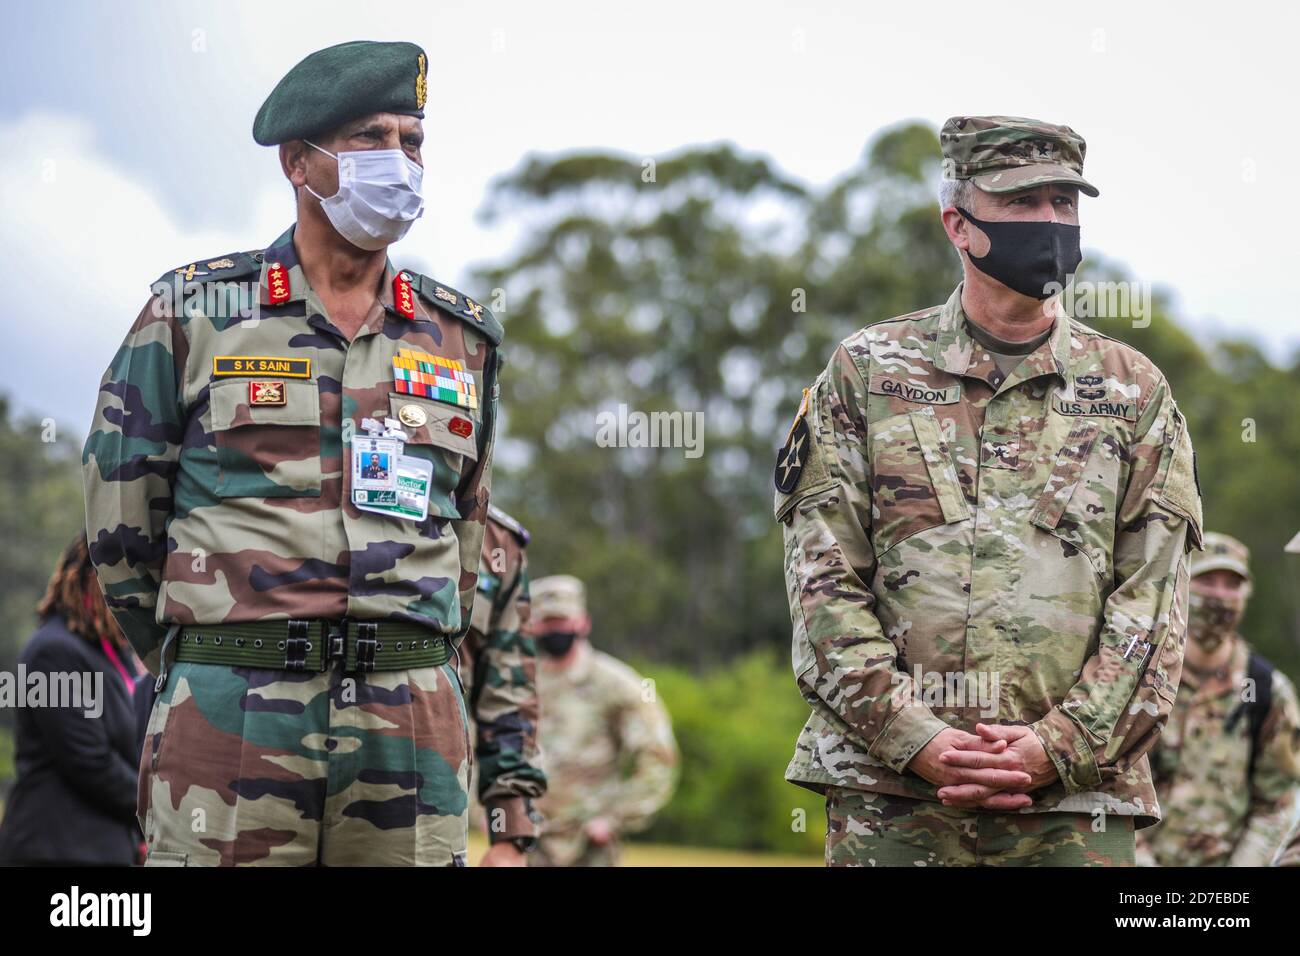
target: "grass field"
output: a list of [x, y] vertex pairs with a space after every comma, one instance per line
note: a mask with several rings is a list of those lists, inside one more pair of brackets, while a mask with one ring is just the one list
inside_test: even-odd
[[[658, 867], [779, 867], [785, 866], [808, 867], [823, 866], [820, 856], [794, 856], [738, 851], [734, 850], [652, 844], [629, 843], [624, 845], [622, 861], [623, 866]], [[488, 848], [486, 838], [472, 832], [469, 843], [471, 861], [476, 865]]]

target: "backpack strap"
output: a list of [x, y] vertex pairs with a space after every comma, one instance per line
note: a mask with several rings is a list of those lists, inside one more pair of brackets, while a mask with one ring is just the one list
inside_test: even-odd
[[1233, 731], [1243, 714], [1247, 715], [1251, 747], [1248, 768], [1248, 779], [1253, 779], [1259, 748], [1259, 742], [1263, 727], [1272, 706], [1273, 665], [1252, 649], [1248, 658], [1247, 677], [1255, 691], [1255, 700], [1244, 701], [1235, 708], [1225, 723], [1225, 730], [1229, 733]]

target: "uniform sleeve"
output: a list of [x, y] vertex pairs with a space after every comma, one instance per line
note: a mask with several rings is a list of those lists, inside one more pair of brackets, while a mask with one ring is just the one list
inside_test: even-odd
[[479, 457], [473, 468], [463, 476], [456, 493], [457, 512], [464, 517], [451, 523], [457, 537], [461, 567], [461, 576], [458, 589], [461, 614], [460, 637], [469, 631], [477, 585], [478, 571], [490, 495], [492, 460], [496, 436], [498, 351], [493, 347], [486, 360], [483, 381], [482, 398], [484, 410], [483, 421], [479, 431]]
[[[797, 485], [787, 494], [778, 493], [774, 510], [784, 525], [785, 574], [793, 628], [792, 662], [800, 692], [814, 710], [897, 772], [903, 772], [910, 759], [947, 725], [921, 701], [911, 677], [896, 667], [897, 649], [884, 633], [874, 611], [875, 599], [868, 585], [877, 567], [870, 539], [871, 507], [869, 464], [862, 452], [868, 429], [858, 411], [867, 391], [860, 370], [842, 345], [810, 393], [806, 415], [808, 450]], [[802, 430], [797, 422], [791, 441], [798, 442]]]
[[143, 309], [102, 379], [90, 432], [83, 449], [83, 474], [90, 558], [96, 569], [108, 606], [140, 658], [154, 671], [165, 629], [156, 622], [156, 609], [166, 548], [166, 527], [173, 510], [172, 483], [178, 466], [186, 415], [181, 395], [189, 346], [183, 329], [159, 296], [154, 298]]
[[539, 710], [536, 682], [536, 658], [534, 642], [521, 633], [529, 614], [529, 591], [526, 553], [522, 552], [514, 580], [503, 583], [474, 666], [473, 713], [476, 725], [475, 751], [479, 769], [478, 795], [487, 815], [489, 837], [492, 842], [539, 835], [540, 825], [530, 803], [546, 791], [546, 778], [539, 766], [536, 739]]
[[620, 833], [632, 833], [647, 827], [654, 816], [668, 801], [674, 789], [678, 752], [668, 713], [653, 691], [653, 685], [644, 683], [628, 685], [632, 692], [619, 714], [617, 730], [621, 760], [627, 771], [618, 781], [613, 792], [602, 801], [606, 817], [612, 820], [615, 830]]
[[1097, 650], [1085, 662], [1079, 680], [1057, 706], [1032, 725], [1069, 793], [1090, 790], [1128, 770], [1153, 744], [1174, 706], [1185, 644], [1190, 547], [1200, 547], [1201, 523], [1200, 497], [1195, 478], [1193, 452], [1186, 425], [1164, 381], [1159, 380], [1138, 419], [1127, 488], [1120, 497], [1114, 548], [1114, 588], [1103, 608]]
[[1259, 750], [1251, 783], [1250, 809], [1245, 828], [1230, 858], [1230, 866], [1267, 866], [1285, 844], [1291, 829], [1297, 791], [1300, 786], [1300, 716], [1294, 686], [1280, 671], [1274, 671], [1273, 705], [1260, 731]]

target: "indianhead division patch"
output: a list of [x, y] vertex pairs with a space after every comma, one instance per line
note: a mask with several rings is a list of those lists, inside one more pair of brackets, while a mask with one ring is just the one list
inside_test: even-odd
[[810, 441], [810, 434], [806, 419], [801, 416], [796, 422], [783, 448], [778, 452], [775, 473], [775, 488], [782, 494], [787, 494], [794, 490], [807, 460]]

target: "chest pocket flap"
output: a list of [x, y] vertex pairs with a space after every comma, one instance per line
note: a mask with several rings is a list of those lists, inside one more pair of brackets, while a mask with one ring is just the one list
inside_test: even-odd
[[455, 491], [471, 463], [479, 460], [478, 440], [481, 423], [470, 410], [442, 402], [400, 394], [390, 394], [390, 416], [408, 436], [405, 446], [405, 454], [424, 458], [433, 464], [429, 501], [429, 516], [453, 520], [462, 518], [455, 499]]
[[209, 390], [209, 413], [219, 472], [214, 491], [220, 497], [315, 497], [321, 493], [321, 454], [319, 389], [313, 380], [240, 378], [213, 382]]
[[[434, 444], [471, 460], [478, 460], [478, 431], [480, 424], [469, 410], [436, 401], [419, 399], [408, 395], [390, 395], [390, 413], [407, 435], [410, 444]], [[410, 421], [421, 421], [423, 424], [411, 425]]]

